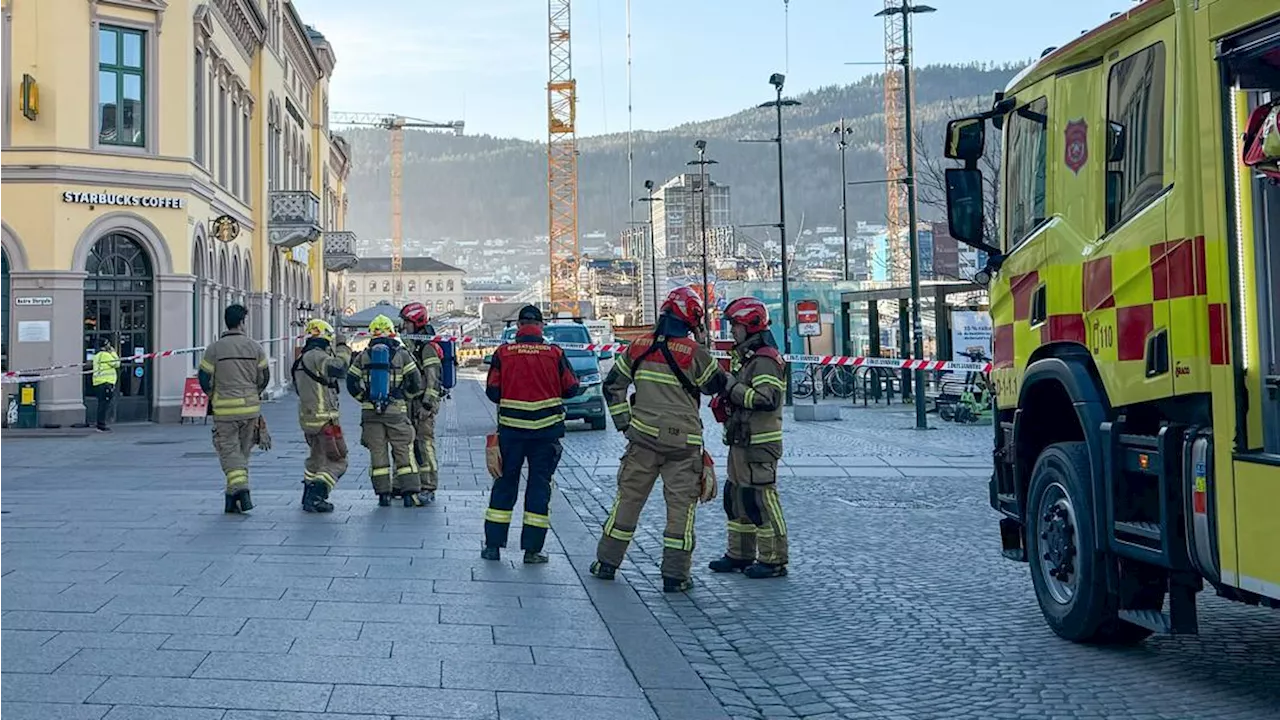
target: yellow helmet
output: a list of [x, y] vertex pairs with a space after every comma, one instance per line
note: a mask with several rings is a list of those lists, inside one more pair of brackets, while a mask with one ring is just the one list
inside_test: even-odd
[[396, 333], [395, 327], [392, 321], [386, 316], [380, 314], [371, 321], [368, 328], [368, 332], [375, 337], [381, 337], [383, 336], [394, 337]]
[[306, 324], [305, 333], [308, 337], [319, 338], [330, 341], [334, 339], [335, 332], [331, 324], [324, 320], [319, 318], [313, 318]]

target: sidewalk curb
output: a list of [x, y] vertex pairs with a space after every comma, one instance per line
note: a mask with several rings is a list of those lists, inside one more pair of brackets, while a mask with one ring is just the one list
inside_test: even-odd
[[553, 504], [555, 534], [636, 681], [640, 686], [659, 720], [730, 720], [721, 705], [647, 606], [620, 573], [613, 582], [604, 582], [590, 575], [589, 568], [595, 557], [596, 534], [574, 510], [558, 487]]

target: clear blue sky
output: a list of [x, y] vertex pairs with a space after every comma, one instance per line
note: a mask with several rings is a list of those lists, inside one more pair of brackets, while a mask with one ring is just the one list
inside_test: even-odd
[[[441, 121], [465, 119], [468, 133], [546, 139], [547, 2], [538, 0], [293, 0], [301, 15], [331, 40], [338, 58], [331, 100], [333, 110], [387, 112]], [[883, 59], [883, 21], [872, 16], [884, 6], [882, 0], [789, 0], [789, 53], [784, 52], [784, 0], [632, 0], [632, 81], [634, 128], [656, 130], [726, 115], [771, 97], [767, 77], [788, 65], [788, 93], [853, 81], [877, 68], [844, 64]], [[1134, 0], [926, 0], [939, 12], [917, 16], [912, 28], [916, 63], [1007, 61], [1036, 57], [1047, 46], [1060, 45], [1134, 4]], [[627, 130], [626, 0], [574, 0], [572, 33], [580, 136]]]

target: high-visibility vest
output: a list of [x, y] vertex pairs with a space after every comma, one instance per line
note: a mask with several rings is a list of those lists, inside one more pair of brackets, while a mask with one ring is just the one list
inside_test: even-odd
[[93, 378], [92, 382], [94, 386], [106, 384], [113, 384], [117, 382], [120, 364], [118, 355], [113, 350], [101, 350], [93, 356]]

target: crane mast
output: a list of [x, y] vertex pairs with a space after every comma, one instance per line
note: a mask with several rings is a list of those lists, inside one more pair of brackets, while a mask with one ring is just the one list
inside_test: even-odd
[[578, 191], [576, 133], [576, 82], [572, 77], [570, 30], [571, 0], [549, 0], [548, 13], [549, 45], [548, 117], [548, 147], [549, 271], [549, 298], [553, 312], [567, 311], [579, 316], [578, 239]]
[[[903, 13], [890, 13], [885, 15], [884, 125], [885, 129], [884, 159], [886, 164], [887, 192], [887, 277], [898, 286], [910, 281], [909, 268], [907, 193], [903, 181], [906, 176], [906, 161], [903, 95], [903, 74], [906, 70], [902, 64], [905, 40]], [[884, 0], [885, 9], [899, 8], [902, 0]]]
[[405, 301], [403, 278], [403, 239], [402, 202], [404, 151], [404, 132], [405, 128], [422, 129], [440, 129], [451, 130], [457, 135], [462, 135], [465, 127], [464, 121], [436, 122], [383, 113], [331, 112], [329, 118], [331, 126], [374, 127], [390, 131], [391, 156], [390, 161], [391, 223], [392, 243], [391, 266], [393, 291], [401, 302]]

